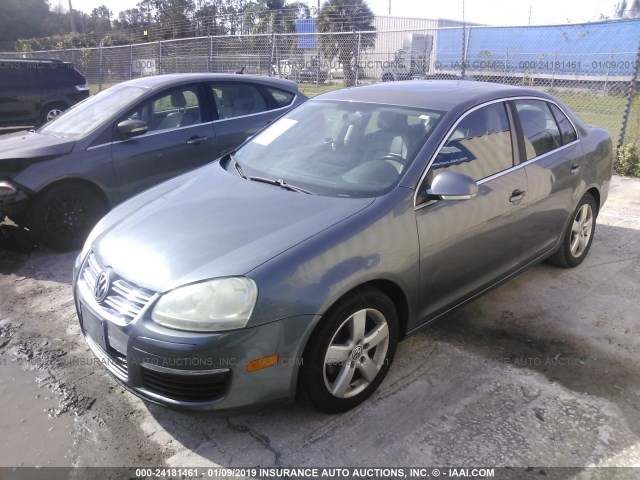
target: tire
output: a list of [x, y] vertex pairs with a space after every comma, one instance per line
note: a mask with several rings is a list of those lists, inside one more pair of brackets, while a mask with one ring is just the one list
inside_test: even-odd
[[49, 187], [36, 196], [29, 210], [28, 217], [28, 226], [37, 239], [53, 249], [64, 252], [81, 248], [90, 231], [97, 222], [108, 210], [106, 204], [98, 193], [89, 187], [79, 184], [64, 183]]
[[[363, 402], [375, 391], [387, 374], [395, 354], [398, 338], [398, 316], [394, 305], [388, 296], [378, 289], [370, 287], [363, 287], [344, 297], [329, 310], [311, 336], [305, 351], [301, 373], [301, 393], [306, 396], [317, 410], [328, 413], [339, 413], [353, 408]], [[375, 346], [370, 343], [376, 341]]]
[[581, 264], [587, 256], [591, 246], [595, 229], [596, 217], [597, 208], [592, 194], [585, 194], [572, 214], [570, 223], [564, 233], [561, 245], [557, 251], [549, 258], [550, 263], [565, 268], [572, 268]]
[[62, 113], [66, 109], [65, 105], [59, 103], [56, 103], [45, 106], [41, 112], [40, 117], [40, 121], [42, 125], [50, 121], [58, 115]]

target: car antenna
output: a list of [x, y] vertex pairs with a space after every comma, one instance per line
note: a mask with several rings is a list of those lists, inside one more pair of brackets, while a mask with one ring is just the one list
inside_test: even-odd
[[244, 65], [240, 70], [235, 72], [235, 74], [243, 74], [245, 67]]

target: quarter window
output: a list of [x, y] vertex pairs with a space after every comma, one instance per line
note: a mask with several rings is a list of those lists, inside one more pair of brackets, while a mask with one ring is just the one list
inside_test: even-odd
[[280, 108], [285, 107], [291, 104], [295, 96], [293, 93], [277, 89], [276, 88], [266, 87], [267, 91], [275, 101], [279, 109]]
[[552, 112], [556, 120], [560, 130], [561, 134], [562, 144], [565, 145], [574, 141], [577, 140], [577, 134], [572, 124], [561, 110], [554, 104], [549, 104]]
[[524, 138], [526, 157], [528, 160], [547, 153], [561, 146], [562, 144], [562, 138], [555, 120], [546, 102], [539, 100], [516, 100], [515, 104], [522, 127]]
[[506, 112], [504, 103], [500, 102], [486, 106], [472, 112], [462, 119], [434, 160], [432, 167], [433, 175], [445, 169], [465, 174], [477, 181], [500, 172], [513, 166], [513, 150], [508, 118]]

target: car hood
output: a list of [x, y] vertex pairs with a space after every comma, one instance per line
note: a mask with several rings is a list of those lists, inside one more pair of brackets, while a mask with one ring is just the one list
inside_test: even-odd
[[0, 137], [0, 173], [4, 173], [9, 175], [20, 171], [32, 164], [70, 153], [73, 149], [75, 143], [75, 139], [64, 138], [27, 131], [22, 131]]
[[112, 267], [117, 274], [139, 286], [162, 292], [178, 286], [211, 278], [244, 274], [299, 243], [365, 208], [372, 203], [374, 199], [351, 199], [315, 196], [288, 191], [278, 187], [246, 180], [225, 171], [219, 163], [215, 163], [149, 190], [127, 202], [106, 217], [97, 228], [105, 228], [102, 232], [92, 233], [94, 251], [103, 265]]

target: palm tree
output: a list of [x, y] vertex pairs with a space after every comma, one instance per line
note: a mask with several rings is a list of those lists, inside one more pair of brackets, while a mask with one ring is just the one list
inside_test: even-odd
[[640, 0], [621, 0], [616, 7], [616, 17], [621, 18], [640, 18]]
[[255, 33], [294, 33], [296, 29], [295, 24], [295, 19], [309, 16], [310, 11], [308, 5], [302, 2], [293, 2], [289, 3], [285, 0], [258, 0], [258, 2], [249, 6], [245, 11], [247, 14], [256, 16], [256, 24]]
[[[355, 85], [355, 73], [353, 61], [357, 59], [359, 50], [374, 47], [376, 38], [375, 28], [373, 24], [374, 14], [365, 0], [328, 0], [323, 4], [318, 17], [318, 33], [335, 33], [331, 35], [319, 35], [319, 43], [320, 49], [324, 56], [332, 61], [335, 57], [343, 65], [346, 86]], [[370, 32], [358, 35], [354, 32]], [[337, 33], [345, 33], [342, 35], [335, 35]]]

